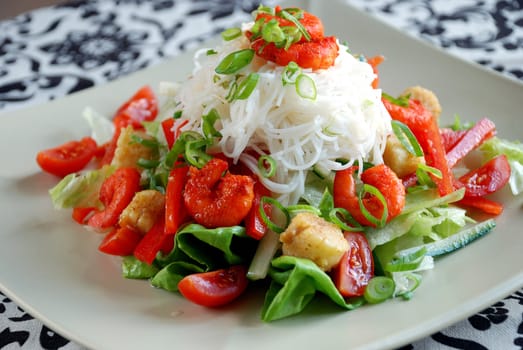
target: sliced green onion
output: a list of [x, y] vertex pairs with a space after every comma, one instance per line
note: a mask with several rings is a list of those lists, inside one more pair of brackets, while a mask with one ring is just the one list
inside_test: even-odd
[[137, 160], [137, 165], [145, 169], [151, 169], [155, 168], [159, 165], [159, 161], [158, 160], [154, 160], [141, 158]]
[[240, 28], [235, 27], [233, 28], [229, 28], [225, 30], [221, 33], [222, 38], [226, 41], [230, 41], [237, 38], [237, 37], [241, 36], [242, 32]]
[[399, 106], [404, 107], [409, 107], [409, 101], [410, 95], [405, 96], [401, 96], [397, 98], [395, 98], [388, 94], [384, 92], [382, 92], [382, 97], [392, 103]]
[[301, 40], [302, 35], [298, 28], [293, 26], [283, 26], [281, 28], [284, 34], [285, 38], [285, 40], [279, 43], [276, 43], [276, 46], [280, 48], [283, 46], [284, 50], [288, 50], [291, 45]]
[[[374, 225], [379, 228], [384, 226], [388, 217], [388, 209], [386, 200], [382, 193], [375, 187], [368, 184], [364, 184], [361, 191], [359, 191], [358, 197], [358, 201], [360, 209], [365, 218]], [[375, 196], [381, 203], [383, 207], [383, 211], [381, 219], [376, 217], [368, 211], [363, 202], [363, 197], [368, 193]]]
[[317, 208], [311, 205], [303, 204], [294, 204], [296, 205], [291, 205], [286, 208], [290, 215], [293, 215], [300, 212], [307, 212], [315, 214], [319, 216], [321, 216], [321, 211]]
[[236, 93], [238, 89], [238, 85], [235, 80], [230, 86], [229, 90], [225, 98], [228, 102], [232, 102], [234, 100]]
[[[359, 232], [363, 231], [363, 227], [358, 223], [346, 209], [342, 208], [333, 208], [329, 213], [329, 220], [333, 223], [340, 227], [343, 231], [354, 232]], [[342, 219], [339, 218], [339, 215], [341, 215]], [[350, 225], [350, 226], [346, 223], [347, 221]]]
[[239, 100], [241, 100], [248, 99], [254, 90], [258, 82], [259, 78], [260, 77], [258, 73], [250, 73], [238, 86], [238, 87], [234, 96], [234, 99]]
[[281, 17], [293, 23], [299, 30], [308, 42], [309, 40], [310, 42], [311, 38], [310, 35], [303, 25], [300, 23], [298, 19], [284, 9], [277, 14]]
[[422, 149], [418, 141], [410, 129], [407, 125], [401, 122], [396, 120], [392, 120], [391, 123], [392, 129], [395, 135], [408, 152], [418, 157], [422, 157], [424, 154]]
[[174, 112], [173, 117], [174, 119], [178, 119], [182, 117], [183, 112], [182, 110], [178, 110]]
[[382, 302], [392, 297], [395, 289], [395, 283], [393, 279], [388, 277], [382, 276], [374, 276], [369, 282], [365, 289], [364, 293], [364, 297], [367, 302], [374, 304]]
[[286, 84], [295, 84], [296, 82], [297, 77], [301, 74], [301, 69], [296, 62], [292, 61], [285, 67], [285, 68], [283, 72], [282, 73], [282, 83], [285, 87]]
[[398, 257], [387, 263], [385, 267], [384, 266], [385, 271], [392, 272], [398, 272], [405, 271], [414, 270], [419, 267], [427, 251], [426, 247], [423, 247], [413, 252], [399, 257]]
[[[267, 196], [263, 196], [260, 200], [259, 212], [261, 217], [263, 221], [267, 226], [268, 229], [276, 233], [280, 233], [284, 232], [290, 221], [290, 215], [287, 209], [279, 202], [275, 199]], [[269, 204], [276, 208], [283, 214], [285, 219], [285, 223], [283, 227], [276, 224], [276, 223], [272, 222], [263, 209], [265, 204]]]
[[206, 55], [209, 56], [214, 55], [218, 53], [217, 51], [213, 49], [210, 49], [206, 51]]
[[283, 31], [279, 25], [278, 21], [274, 19], [273, 19], [263, 25], [263, 26], [261, 30], [262, 37], [265, 42], [270, 43], [277, 43], [282, 42], [286, 39], [285, 35]]
[[250, 49], [245, 49], [233, 52], [226, 56], [218, 65], [215, 69], [215, 72], [219, 74], [227, 74], [225, 75], [233, 74], [237, 72], [248, 65], [252, 60], [254, 56], [254, 50]]
[[132, 141], [154, 150], [158, 150], [160, 146], [159, 142], [155, 139], [145, 138], [141, 137], [136, 134], [132, 134], [131, 137]]
[[260, 13], [266, 13], [271, 15], [275, 15], [275, 8], [267, 6], [261, 5], [259, 5], [259, 6], [255, 12], [255, 14]]
[[285, 8], [284, 10], [294, 17], [299, 20], [303, 18], [304, 14], [304, 13], [303, 9], [299, 8]]
[[275, 160], [271, 157], [267, 155], [264, 155], [259, 157], [258, 162], [258, 168], [262, 177], [267, 178], [269, 178], [275, 175], [277, 168], [277, 164]]
[[216, 109], [213, 108], [207, 115], [202, 116], [202, 131], [204, 135], [204, 137], [210, 139], [214, 137], [220, 137], [222, 136], [220, 132], [218, 132], [214, 126], [215, 122], [219, 119], [220, 119], [220, 116]]
[[315, 100], [317, 95], [316, 86], [314, 80], [309, 76], [305, 74], [300, 74], [296, 79], [295, 85], [296, 87], [296, 91], [300, 97], [312, 100]]
[[413, 273], [406, 273], [404, 276], [406, 279], [412, 281], [412, 286], [410, 286], [408, 290], [397, 295], [402, 297], [402, 298], [406, 300], [410, 300], [412, 296], [415, 289], [417, 289], [421, 282], [421, 276], [417, 274]]
[[443, 178], [442, 177], [442, 172], [438, 169], [434, 167], [432, 167], [422, 163], [419, 163], [417, 168], [423, 171], [428, 174], [430, 174], [439, 179]]

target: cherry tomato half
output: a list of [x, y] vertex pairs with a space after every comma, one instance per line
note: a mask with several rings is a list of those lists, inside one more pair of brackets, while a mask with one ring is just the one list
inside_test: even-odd
[[62, 177], [81, 170], [89, 163], [94, 156], [97, 150], [97, 143], [90, 137], [86, 137], [78, 141], [70, 141], [59, 146], [37, 152], [36, 160], [42, 170], [57, 176]]
[[115, 114], [113, 121], [114, 124], [117, 129], [131, 125], [135, 128], [142, 128], [142, 121], [150, 121], [154, 119], [158, 112], [158, 104], [157, 99], [151, 87], [145, 85], [139, 89], [136, 93], [119, 108]]
[[248, 280], [246, 276], [247, 270], [244, 266], [239, 265], [235, 265], [226, 269], [222, 269], [214, 271], [201, 273], [192, 274], [184, 277], [178, 284], [178, 289], [183, 296], [192, 302], [207, 307], [215, 307], [224, 305], [231, 302], [242, 294], [245, 290], [248, 284]]
[[349, 243], [349, 249], [342, 257], [338, 266], [333, 269], [333, 279], [336, 286], [340, 293], [346, 297], [362, 296], [370, 279], [374, 276], [374, 265], [372, 253], [368, 242], [364, 234], [359, 232], [346, 232], [345, 237]]
[[458, 179], [458, 186], [465, 186], [465, 197], [480, 197], [497, 191], [503, 187], [508, 181], [510, 177], [511, 171], [510, 165], [505, 155], [499, 155], [489, 161], [479, 168], [469, 172]]

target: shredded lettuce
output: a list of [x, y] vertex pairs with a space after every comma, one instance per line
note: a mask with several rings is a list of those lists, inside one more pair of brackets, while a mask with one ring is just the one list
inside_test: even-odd
[[482, 152], [485, 159], [489, 159], [502, 154], [506, 155], [511, 168], [511, 173], [509, 181], [509, 185], [513, 194], [517, 195], [523, 192], [523, 144], [517, 141], [510, 141], [496, 137], [493, 137], [482, 144], [479, 149]]
[[83, 116], [88, 123], [91, 129], [91, 136], [95, 141], [99, 145], [105, 144], [111, 140], [113, 136], [114, 132], [114, 126], [111, 120], [107, 117], [99, 113], [90, 107], [86, 107], [83, 111]]
[[49, 190], [50, 196], [55, 209], [61, 209], [79, 207], [100, 207], [99, 197], [99, 193], [101, 186], [105, 179], [113, 173], [115, 167], [109, 166], [105, 166], [100, 169], [88, 171], [78, 174], [74, 173], [68, 175], [62, 179], [59, 183]]

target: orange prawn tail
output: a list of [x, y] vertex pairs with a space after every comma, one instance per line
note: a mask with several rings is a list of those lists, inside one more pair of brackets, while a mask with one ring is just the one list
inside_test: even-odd
[[189, 213], [196, 222], [208, 228], [225, 227], [232, 226], [240, 224], [250, 211], [254, 198], [254, 181], [250, 176], [240, 175], [233, 175], [228, 172], [228, 162], [217, 158], [212, 158], [201, 170], [191, 166], [189, 173], [189, 177], [184, 189], [184, 203]]

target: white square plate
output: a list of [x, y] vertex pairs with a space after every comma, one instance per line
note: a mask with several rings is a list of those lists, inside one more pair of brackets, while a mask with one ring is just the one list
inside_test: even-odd
[[[82, 109], [88, 105], [103, 113], [111, 113], [140, 86], [147, 83], [154, 87], [162, 80], [182, 81], [191, 70], [193, 56], [187, 54], [109, 84], [84, 91], [44, 105], [1, 115], [0, 160], [0, 215], [2, 226], [0, 233], [0, 288], [23, 308], [68, 338], [94, 349], [148, 349], [161, 347], [231, 349], [289, 349], [300, 348], [343, 349], [376, 349], [396, 347], [432, 333], [490, 305], [523, 285], [522, 197], [512, 198], [506, 190], [498, 196], [505, 204], [505, 212], [497, 219], [498, 227], [493, 232], [460, 251], [440, 259], [434, 270], [426, 273], [422, 284], [411, 301], [397, 300], [346, 312], [321, 301], [315, 302], [301, 315], [269, 324], [259, 321], [264, 292], [253, 290], [228, 308], [210, 310], [191, 304], [178, 295], [154, 289], [147, 282], [126, 280], [121, 277], [119, 259], [100, 254], [97, 249], [101, 236], [84, 230], [73, 222], [68, 211], [58, 212], [53, 210], [47, 191], [57, 179], [40, 172], [34, 160], [37, 151], [87, 134], [88, 130], [81, 116]], [[520, 122], [523, 92], [523, 86], [473, 65], [468, 64], [405, 36], [339, 1], [316, 1], [309, 4], [316, 15], [323, 19], [327, 34], [334, 34], [347, 41], [353, 52], [361, 52], [367, 55], [384, 54], [388, 60], [380, 66], [382, 88], [394, 95], [411, 85], [422, 85], [435, 91], [442, 102], [444, 119], [450, 122], [456, 112], [465, 120], [475, 121], [485, 116], [495, 121], [500, 136], [513, 140], [523, 138]]]

